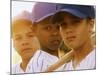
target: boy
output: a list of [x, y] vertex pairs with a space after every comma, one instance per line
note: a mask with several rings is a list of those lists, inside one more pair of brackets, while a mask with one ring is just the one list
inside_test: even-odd
[[54, 63], [59, 59], [58, 56], [58, 48], [62, 40], [59, 32], [59, 27], [58, 25], [54, 25], [51, 23], [51, 19], [53, 14], [54, 11], [55, 13], [55, 8], [52, 8], [56, 6], [56, 4], [46, 3], [41, 2], [37, 2], [34, 7], [32, 12], [32, 16], [34, 17], [33, 21], [34, 25], [33, 23], [34, 27], [33, 25], [34, 29], [33, 30], [35, 31], [35, 35], [36, 35], [40, 43], [40, 48], [41, 46], [40, 50], [38, 50], [32, 59], [29, 66], [31, 70], [30, 71], [34, 73], [37, 72], [44, 72], [48, 67]]
[[34, 56], [35, 53], [39, 47], [39, 45], [38, 41], [34, 35], [34, 33], [32, 29], [32, 25], [30, 13], [26, 11], [23, 11], [20, 15], [16, 16], [12, 23], [12, 33], [13, 43], [14, 47], [20, 56], [21, 56], [22, 62], [19, 63], [13, 66], [12, 70], [12, 74], [25, 73], [30, 73], [28, 72], [28, 68], [27, 65], [28, 67], [28, 62], [29, 62], [32, 56]]
[[[71, 62], [69, 62], [65, 64], [66, 66], [64, 70], [63, 68], [63, 72], [65, 70], [79, 70], [94, 69], [96, 68], [95, 61], [95, 47], [93, 45], [91, 40], [92, 30], [94, 26], [95, 16], [95, 10], [94, 6], [88, 5], [79, 5], [63, 4], [59, 4], [57, 13], [54, 15], [53, 20], [52, 20], [54, 24], [58, 24], [60, 26], [60, 30], [61, 36], [65, 44], [66, 45], [67, 45], [72, 48], [73, 48], [73, 55], [70, 61]], [[52, 69], [52, 67], [49, 67], [47, 71], [52, 71], [56, 69]], [[64, 63], [63, 64], [66, 62], [61, 62], [62, 61], [67, 61], [65, 60], [60, 60], [60, 63], [60, 64]], [[65, 58], [69, 57], [67, 56], [63, 57]], [[57, 68], [59, 67], [55, 66], [57, 70]], [[56, 64], [59, 63], [59, 60]], [[56, 65], [54, 63], [54, 65], [52, 65], [52, 66]]]

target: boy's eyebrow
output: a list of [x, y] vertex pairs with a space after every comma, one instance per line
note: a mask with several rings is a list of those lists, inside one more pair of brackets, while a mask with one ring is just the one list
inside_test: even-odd
[[19, 36], [21, 35], [19, 34], [14, 34], [14, 36], [18, 37]]
[[31, 31], [29, 32], [25, 33], [27, 34], [33, 34], [33, 32]]
[[44, 27], [45, 26], [51, 26], [53, 24], [51, 23], [39, 23], [41, 24], [37, 24]]

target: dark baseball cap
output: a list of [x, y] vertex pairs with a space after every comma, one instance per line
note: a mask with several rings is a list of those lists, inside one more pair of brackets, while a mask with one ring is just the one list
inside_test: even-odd
[[95, 7], [92, 5], [80, 5], [66, 4], [59, 4], [57, 7], [57, 11], [60, 12], [64, 11], [65, 12], [69, 13], [77, 17], [82, 18], [89, 18], [87, 17], [91, 18], [95, 18]]

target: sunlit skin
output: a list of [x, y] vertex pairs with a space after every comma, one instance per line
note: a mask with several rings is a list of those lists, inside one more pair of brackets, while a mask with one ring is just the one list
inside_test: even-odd
[[30, 21], [19, 19], [21, 20], [17, 20], [13, 22], [12, 27], [12, 34], [14, 47], [18, 53], [21, 57], [22, 59], [21, 68], [25, 71], [26, 68], [29, 61], [39, 47], [38, 41], [37, 40], [35, 36], [34, 37], [34, 33], [32, 29], [32, 23]]
[[94, 23], [94, 20], [92, 19], [82, 19], [74, 16], [68, 13], [63, 13], [62, 17], [63, 15], [64, 17], [63, 22], [61, 22], [60, 27], [60, 31], [62, 38], [63, 39], [65, 44], [72, 48], [73, 48], [74, 52], [73, 65], [75, 67], [90, 53], [93, 49], [93, 45], [91, 43], [91, 35]]
[[58, 48], [61, 41], [61, 37], [59, 31], [59, 26], [58, 25], [54, 25], [50, 22], [49, 21], [50, 17], [47, 18], [40, 22], [35, 25], [36, 35], [37, 36], [41, 46], [41, 49], [49, 53], [50, 54], [55, 55], [53, 56], [58, 56]]

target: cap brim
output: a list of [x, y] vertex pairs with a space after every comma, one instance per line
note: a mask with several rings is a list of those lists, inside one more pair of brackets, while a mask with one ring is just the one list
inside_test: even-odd
[[46, 15], [35, 21], [35, 22], [39, 22], [48, 17], [54, 15], [54, 13], [49, 13], [51, 14]]

